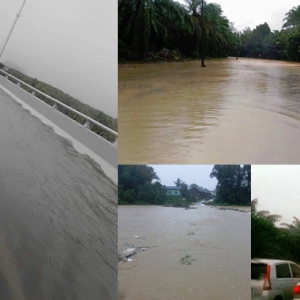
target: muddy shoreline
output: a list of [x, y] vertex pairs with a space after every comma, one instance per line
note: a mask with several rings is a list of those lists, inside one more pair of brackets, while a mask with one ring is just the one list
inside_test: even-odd
[[[225, 206], [219, 205], [221, 206], [215, 205], [206, 204], [202, 203], [204, 205], [211, 208], [215, 208], [219, 210], [229, 210], [242, 212], [247, 213], [251, 211], [251, 206]], [[187, 210], [192, 209], [196, 209], [198, 208], [194, 205], [189, 205], [185, 206], [179, 205], [164, 205], [163, 207], [179, 208], [183, 208]]]
[[208, 206], [211, 208], [217, 208], [219, 210], [230, 210], [242, 212], [246, 213], [251, 212], [251, 206], [247, 207], [249, 206], [244, 206], [240, 207], [236, 206], [217, 206], [205, 205]]

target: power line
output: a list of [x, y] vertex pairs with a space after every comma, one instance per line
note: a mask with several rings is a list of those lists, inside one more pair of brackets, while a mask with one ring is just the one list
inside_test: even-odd
[[1, 52], [0, 55], [0, 60], [1, 58], [1, 57], [4, 51], [10, 37], [17, 22], [19, 17], [20, 17], [21, 13], [26, 1], [28, 0], [24, 0], [24, 1], [19, 11], [16, 15], [16, 18], [11, 28], [7, 38], [5, 42]]

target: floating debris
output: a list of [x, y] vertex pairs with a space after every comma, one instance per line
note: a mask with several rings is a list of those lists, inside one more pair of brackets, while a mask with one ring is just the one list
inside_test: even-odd
[[124, 250], [118, 252], [118, 260], [121, 261], [125, 262], [130, 261], [132, 261], [127, 258], [134, 255], [141, 251], [147, 251], [149, 247], [150, 248], [157, 247], [157, 246], [138, 247], [133, 247], [135, 246], [126, 243], [126, 244], [123, 245], [125, 246], [129, 245], [131, 247]]
[[124, 261], [124, 257], [125, 259], [137, 253], [137, 249], [135, 248], [128, 248], [128, 249], [120, 251], [118, 254], [118, 259], [119, 261], [122, 260]]

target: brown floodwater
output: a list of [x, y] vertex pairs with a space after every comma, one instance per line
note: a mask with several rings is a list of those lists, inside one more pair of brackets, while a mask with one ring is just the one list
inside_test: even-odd
[[[250, 209], [247, 207], [248, 213], [229, 210], [221, 210], [202, 205], [196, 205], [196, 209], [187, 210], [180, 208], [171, 208], [155, 206], [119, 206], [118, 215], [119, 224], [118, 228], [119, 234], [118, 245], [119, 251], [132, 247], [147, 247], [146, 251], [140, 251], [135, 255], [131, 257], [132, 261], [124, 262], [119, 262], [119, 300], [128, 300], [183, 299], [196, 300], [203, 299], [246, 300], [250, 299], [250, 284], [251, 234]], [[182, 263], [181, 259], [188, 255], [190, 258], [184, 261], [192, 264]]]
[[213, 163], [300, 163], [299, 149], [300, 145], [300, 64], [276, 61], [240, 58], [239, 60], [229, 59], [206, 61], [207, 68], [201, 68], [198, 61], [174, 63], [141, 64], [119, 65], [119, 163], [165, 163]]

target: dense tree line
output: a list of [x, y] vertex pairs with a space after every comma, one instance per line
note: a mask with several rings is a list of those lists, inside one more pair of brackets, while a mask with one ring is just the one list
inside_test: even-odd
[[[78, 100], [58, 89], [54, 87], [35, 78], [32, 78], [14, 69], [9, 68], [8, 73], [14, 76], [35, 88], [67, 105], [101, 123], [117, 132], [118, 130], [118, 119], [111, 117], [103, 112], [92, 107]], [[112, 134], [103, 129], [100, 129], [96, 126], [94, 126], [90, 129], [111, 142], [115, 142], [116, 137]], [[57, 109], [66, 115], [78, 122], [84, 124], [85, 120], [81, 117], [72, 112], [68, 111], [64, 108], [58, 105]], [[37, 95], [37, 97], [45, 102], [50, 105], [54, 105], [52, 101], [41, 95]], [[25, 86], [20, 86], [29, 92], [32, 92], [29, 88]], [[0, 68], [4, 68], [4, 65], [0, 63]], [[13, 78], [10, 80], [14, 82]], [[4, 76], [1, 72], [0, 75]]]
[[119, 165], [118, 170], [118, 204], [150, 204], [161, 205], [165, 203], [167, 199], [166, 192], [164, 188], [159, 181], [152, 182], [154, 179], [159, 180], [159, 178], [152, 167], [145, 165]]
[[252, 201], [251, 218], [251, 258], [265, 258], [289, 260], [295, 261], [296, 263], [300, 263], [300, 221], [298, 218], [294, 217], [292, 224], [280, 224], [285, 227], [278, 227], [274, 224], [280, 220], [282, 216], [269, 214], [271, 213], [267, 211], [257, 211], [257, 201], [256, 199]]
[[277, 59], [293, 61], [300, 61], [300, 5], [293, 8], [288, 12], [286, 14], [284, 20], [285, 21], [280, 31], [276, 30], [272, 32], [268, 24], [266, 23], [259, 25], [253, 30], [246, 28], [240, 35], [240, 47], [239, 49], [240, 55], [245, 57], [260, 58]]
[[[180, 188], [181, 196], [177, 196], [167, 195], [165, 187], [159, 182], [159, 178], [152, 167], [145, 165], [119, 165], [118, 174], [118, 204], [147, 204], [156, 205], [187, 206], [192, 202], [196, 202], [196, 197], [190, 194], [188, 189], [188, 185], [179, 178], [173, 183]], [[203, 198], [208, 195], [204, 194]]]
[[204, 1], [203, 11], [204, 23], [202, 27], [202, 0], [185, 0], [185, 5], [179, 3], [174, 0], [118, 0], [119, 54], [119, 59], [168, 60], [180, 60], [184, 58], [199, 58], [202, 46], [206, 58], [234, 56], [238, 55], [244, 57], [277, 59], [295, 61], [300, 61], [300, 5], [293, 8], [285, 14], [284, 23], [281, 30], [272, 31], [267, 23], [261, 24], [252, 30], [248, 27], [239, 33], [223, 14], [221, 6], [215, 3], [208, 3]]
[[143, 59], [180, 60], [183, 56], [193, 58], [200, 58], [200, 50], [202, 46], [206, 57], [226, 57], [230, 51], [237, 48], [238, 42], [238, 35], [236, 31], [225, 16], [223, 16], [221, 6], [217, 4], [204, 2], [203, 10], [204, 22], [202, 27], [202, 0], [185, 0], [185, 6], [173, 0], [118, 0], [118, 9], [119, 59]]
[[[187, 184], [179, 178], [173, 183], [181, 189], [181, 197], [167, 195], [165, 187], [159, 182], [159, 178], [152, 167], [145, 165], [119, 165], [119, 183], [119, 204], [152, 204], [157, 205], [170, 204], [176, 202], [184, 203], [184, 206], [196, 201], [196, 197], [190, 191]], [[251, 165], [246, 165], [242, 166], [236, 165], [215, 165], [209, 177], [216, 177], [218, 181], [216, 189], [216, 204], [245, 205], [250, 205], [251, 187]], [[197, 200], [206, 199], [211, 196], [209, 191], [203, 189], [203, 193], [200, 193]], [[198, 187], [195, 183], [190, 187]]]
[[251, 165], [246, 165], [242, 166], [238, 165], [215, 165], [210, 175], [211, 178], [215, 177], [218, 181], [216, 189], [216, 194], [215, 203], [221, 204], [238, 205], [250, 205], [251, 201]]

